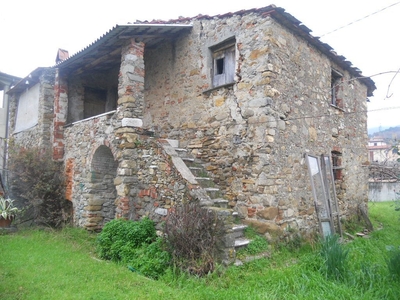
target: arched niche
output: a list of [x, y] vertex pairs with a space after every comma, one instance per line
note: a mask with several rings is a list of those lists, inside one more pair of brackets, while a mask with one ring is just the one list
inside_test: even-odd
[[97, 220], [99, 220], [99, 226], [101, 226], [115, 217], [115, 209], [114, 202], [117, 195], [114, 182], [117, 172], [118, 162], [115, 160], [111, 150], [107, 146], [101, 145], [96, 149], [91, 162], [90, 178], [92, 199], [88, 210], [93, 215], [98, 215]]

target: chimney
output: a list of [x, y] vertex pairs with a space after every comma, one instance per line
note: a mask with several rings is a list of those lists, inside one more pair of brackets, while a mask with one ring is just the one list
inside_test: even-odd
[[56, 64], [57, 64], [69, 58], [69, 54], [67, 50], [64, 50], [59, 48], [57, 53], [56, 60]]

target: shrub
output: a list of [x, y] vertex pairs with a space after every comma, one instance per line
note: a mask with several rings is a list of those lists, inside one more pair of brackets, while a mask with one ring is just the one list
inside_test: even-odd
[[115, 219], [107, 223], [103, 228], [97, 239], [97, 247], [98, 253], [101, 258], [127, 264], [130, 270], [151, 278], [155, 279], [164, 274], [169, 265], [171, 259], [169, 253], [163, 250], [161, 238], [157, 238], [154, 222], [147, 217], [137, 221], [130, 221], [123, 219]]
[[163, 250], [163, 241], [161, 238], [157, 238], [157, 240], [150, 244], [142, 244], [142, 246], [138, 248], [131, 248], [129, 255], [123, 256], [123, 262], [128, 264], [129, 268], [133, 271], [136, 271], [141, 274], [145, 276], [149, 277], [153, 279], [157, 279], [166, 272], [170, 264], [171, 258], [170, 254], [167, 251]]
[[400, 249], [395, 249], [393, 246], [390, 250], [390, 256], [388, 260], [387, 259], [387, 264], [390, 276], [395, 280], [396, 280], [400, 281]]
[[218, 241], [221, 240], [224, 228], [223, 222], [214, 211], [203, 208], [197, 203], [187, 203], [175, 208], [170, 212], [165, 223], [165, 238], [167, 250], [171, 255], [174, 265], [181, 270], [197, 276], [202, 276], [210, 272], [214, 271], [218, 252]]
[[339, 237], [336, 235], [329, 235], [322, 241], [321, 245], [320, 254], [324, 261], [324, 265], [323, 270], [327, 277], [333, 279], [337, 280], [341, 280], [345, 279], [348, 265], [348, 257], [349, 251], [343, 248], [343, 246], [338, 242]]
[[12, 143], [10, 143], [9, 160], [8, 166], [9, 170], [9, 179], [11, 194], [16, 200], [17, 205], [24, 208], [24, 213], [21, 219], [25, 220], [31, 220], [38, 225], [46, 225], [54, 227], [58, 227], [70, 222], [72, 213], [72, 203], [65, 199], [65, 180], [62, 164], [52, 160], [52, 156], [50, 152], [36, 147], [26, 148], [18, 148]]
[[257, 233], [253, 227], [247, 227], [245, 230], [245, 234], [246, 238], [251, 239], [250, 243], [248, 244], [246, 248], [240, 249], [237, 254], [238, 257], [240, 257], [248, 255], [253, 255], [261, 253], [268, 250], [268, 241], [263, 237], [258, 234]]
[[139, 221], [131, 221], [123, 219], [115, 219], [105, 224], [101, 232], [98, 236], [97, 242], [98, 246], [98, 253], [101, 258], [116, 261], [122, 260], [124, 256], [127, 256], [131, 250], [129, 249], [138, 248], [144, 244], [149, 244], [155, 241], [156, 237], [156, 232], [154, 224], [155, 223], [146, 217]]

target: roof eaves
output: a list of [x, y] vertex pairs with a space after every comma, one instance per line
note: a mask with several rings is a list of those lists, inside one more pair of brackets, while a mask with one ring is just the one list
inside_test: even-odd
[[193, 28], [192, 24], [185, 24], [157, 23], [151, 24], [143, 23], [139, 24], [133, 23], [135, 24], [128, 24], [116, 25], [92, 43], [87, 46], [78, 52], [69, 57], [68, 59], [64, 60], [53, 66], [53, 68], [61, 68], [75, 61], [89, 52], [107, 42], [113, 38], [123, 33], [126, 29], [131, 28], [137, 28], [139, 29], [144, 27], [165, 28], [170, 29], [172, 33], [173, 33], [179, 29], [186, 28]]
[[90, 44], [79, 51], [70, 56], [66, 59], [53, 66], [53, 68], [58, 68], [70, 63], [78, 59], [86, 53], [86, 52], [91, 51], [91, 49], [104, 43], [116, 34], [116, 31], [119, 31], [121, 26], [117, 25], [116, 25], [100, 37]]
[[231, 12], [220, 15], [208, 16], [210, 15], [200, 15], [190, 18], [180, 18], [167, 21], [156, 20], [150, 21], [136, 21], [141, 24], [152, 24], [175, 23], [190, 22], [195, 20], [221, 18], [227, 18], [236, 15], [243, 15], [252, 13], [256, 13], [265, 16], [270, 16], [290, 30], [301, 36], [330, 58], [335, 63], [349, 72], [350, 74], [358, 79], [367, 86], [367, 95], [372, 97], [373, 92], [376, 88], [374, 81], [371, 78], [363, 76], [360, 69], [353, 67], [351, 62], [347, 61], [345, 57], [338, 55], [334, 52], [332, 47], [325, 43], [320, 41], [319, 37], [315, 37], [311, 35], [311, 30], [291, 14], [286, 12], [284, 8], [278, 7], [274, 5], [270, 5], [265, 7]]
[[21, 80], [21, 78], [16, 76], [10, 75], [6, 73], [2, 72], [0, 72], [0, 90], [2, 90], [6, 87], [4, 86], [13, 86], [14, 84], [15, 83]]
[[27, 85], [31, 86], [39, 82], [39, 78], [43, 71], [50, 68], [46, 67], [38, 67], [23, 78], [18, 81], [8, 92], [8, 94], [11, 94], [19, 92], [26, 89]]

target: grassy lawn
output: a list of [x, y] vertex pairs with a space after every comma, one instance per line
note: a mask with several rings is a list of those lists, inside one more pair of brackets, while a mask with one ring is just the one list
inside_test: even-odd
[[187, 299], [378, 299], [400, 299], [400, 281], [390, 279], [386, 263], [389, 253], [387, 246], [400, 247], [400, 211], [395, 211], [392, 202], [370, 203], [370, 217], [377, 229], [366, 238], [360, 238], [345, 244], [344, 248], [349, 250], [349, 260], [344, 280], [329, 279], [320, 270], [323, 262], [316, 247], [305, 246], [297, 250], [290, 250], [284, 245], [273, 251], [271, 258], [258, 260], [239, 267], [232, 267], [200, 279], [173, 275], [171, 270], [158, 281], [151, 280], [129, 270], [127, 266], [99, 260], [95, 251], [95, 236], [79, 229], [68, 228], [61, 231], [43, 230], [21, 230], [14, 234], [0, 235], [0, 299]]

